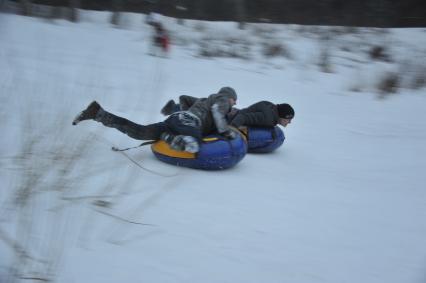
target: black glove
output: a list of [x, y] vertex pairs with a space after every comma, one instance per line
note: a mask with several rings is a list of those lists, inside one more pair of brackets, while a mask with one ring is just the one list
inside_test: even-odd
[[235, 139], [237, 137], [237, 133], [232, 130], [228, 130], [220, 134], [226, 139], [229, 140]]

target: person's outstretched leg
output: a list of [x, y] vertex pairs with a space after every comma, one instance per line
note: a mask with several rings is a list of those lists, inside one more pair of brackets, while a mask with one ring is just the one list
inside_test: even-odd
[[101, 107], [96, 101], [94, 101], [90, 103], [87, 108], [78, 114], [75, 118], [72, 123], [74, 125], [76, 125], [80, 122], [84, 120], [94, 119], [96, 116], [96, 115]]
[[162, 133], [168, 130], [167, 124], [161, 122], [148, 125], [141, 125], [133, 122], [124, 118], [120, 117], [108, 112], [101, 107], [95, 100], [83, 111], [73, 120], [73, 126], [84, 120], [89, 120], [91, 119], [101, 123], [105, 126], [116, 129], [134, 139], [141, 140], [159, 140]]

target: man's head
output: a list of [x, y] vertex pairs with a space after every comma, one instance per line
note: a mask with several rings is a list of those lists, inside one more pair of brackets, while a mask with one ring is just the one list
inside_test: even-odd
[[277, 104], [277, 108], [279, 119], [278, 123], [284, 127], [285, 127], [289, 124], [294, 117], [295, 113], [293, 108], [288, 104], [286, 103], [282, 103], [284, 104]]
[[218, 93], [225, 94], [227, 94], [229, 97], [231, 106], [235, 105], [237, 100], [237, 96], [236, 92], [233, 88], [229, 87], [222, 87], [219, 91]]

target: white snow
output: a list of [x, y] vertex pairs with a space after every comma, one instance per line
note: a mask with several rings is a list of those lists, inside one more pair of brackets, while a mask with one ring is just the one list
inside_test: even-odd
[[[425, 66], [425, 29], [361, 29], [355, 34], [335, 35], [328, 41], [321, 40], [321, 34], [329, 27], [304, 27], [292, 25], [249, 25], [247, 30], [238, 30], [235, 23], [187, 21], [185, 26], [176, 25], [173, 19], [163, 17], [172, 36], [171, 52], [167, 59], [147, 55], [151, 31], [141, 15], [127, 13], [124, 25], [119, 28], [108, 25], [109, 13], [85, 11], [81, 22], [51, 21], [8, 14], [0, 14], [0, 202], [0, 282], [37, 282], [36, 278], [64, 282], [156, 282], [251, 283], [266, 282], [317, 283], [419, 283], [426, 282], [426, 110], [425, 88], [415, 90], [404, 88], [382, 99], [375, 88], [379, 77], [390, 70], [406, 75], [399, 62], [406, 60], [417, 66]], [[140, 123], [152, 123], [164, 119], [159, 112], [165, 102], [182, 94], [207, 96], [225, 86], [234, 87], [239, 95], [237, 106], [244, 107], [260, 100], [293, 104], [297, 116], [285, 130], [285, 144], [272, 154], [249, 154], [235, 167], [226, 171], [209, 172], [171, 166], [156, 160], [148, 147], [125, 152], [151, 172], [138, 167], [121, 154], [110, 150], [111, 146], [127, 147], [140, 144], [119, 132], [90, 121], [72, 127], [71, 120], [94, 99], [108, 110]], [[251, 42], [250, 60], [231, 58], [208, 59], [199, 56], [199, 43], [211, 38], [211, 44], [226, 50], [231, 37]], [[272, 41], [284, 44], [293, 57], [265, 58], [260, 53], [262, 42]], [[374, 44], [388, 44], [394, 62], [370, 61], [367, 51]], [[330, 54], [332, 73], [321, 72], [318, 62], [324, 45]], [[349, 91], [355, 85], [359, 92]]]

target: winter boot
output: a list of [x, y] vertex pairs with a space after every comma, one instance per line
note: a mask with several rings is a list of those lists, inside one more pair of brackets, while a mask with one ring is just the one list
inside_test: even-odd
[[161, 110], [161, 113], [166, 116], [170, 115], [175, 112], [180, 110], [179, 108], [179, 104], [176, 104], [174, 100], [169, 100]]
[[93, 119], [95, 118], [98, 112], [101, 108], [101, 106], [95, 101], [91, 102], [88, 107], [75, 117], [75, 118], [72, 123], [73, 125], [77, 125], [80, 121], [86, 120]]

